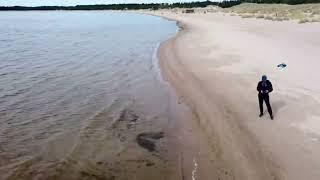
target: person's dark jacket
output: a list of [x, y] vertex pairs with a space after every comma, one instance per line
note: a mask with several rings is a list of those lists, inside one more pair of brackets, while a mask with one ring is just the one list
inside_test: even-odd
[[268, 93], [273, 91], [273, 88], [271, 82], [268, 80], [266, 80], [265, 85], [263, 85], [263, 81], [260, 81], [257, 86], [257, 91], [260, 93], [258, 94], [263, 94]]

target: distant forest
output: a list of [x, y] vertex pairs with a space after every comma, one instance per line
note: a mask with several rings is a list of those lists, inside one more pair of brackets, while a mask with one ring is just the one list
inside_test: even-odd
[[136, 3], [128, 4], [117, 4], [95, 5], [88, 5], [66, 6], [44, 6], [32, 7], [18, 6], [14, 6], [8, 7], [0, 6], [0, 11], [21, 10], [19, 11], [38, 10], [128, 10], [147, 9], [151, 9], [158, 10], [156, 9], [177, 8], [186, 8], [205, 7], [211, 5], [215, 5], [224, 8], [229, 7], [240, 4], [242, 2], [239, 0], [230, 0], [232, 1], [214, 2], [209, 1], [195, 2], [173, 3], [152, 3], [146, 4], [142, 3], [140, 4]]
[[290, 4], [294, 5], [296, 4], [315, 3], [320, 3], [320, 0], [227, 0], [229, 1], [215, 2], [207, 1], [176, 3], [151, 3], [147, 4], [143, 3], [139, 4], [140, 3], [124, 4], [117, 4], [95, 5], [88, 5], [66, 6], [39, 6], [35, 7], [15, 6], [6, 7], [4, 6], [0, 6], [0, 11], [10, 11], [14, 10], [18, 11], [39, 10], [126, 10], [149, 9], [154, 9], [152, 10], [171, 8], [188, 8], [205, 7], [211, 5], [215, 5], [224, 8], [232, 7], [233, 6], [238, 5], [244, 2], [255, 3], [277, 3]]

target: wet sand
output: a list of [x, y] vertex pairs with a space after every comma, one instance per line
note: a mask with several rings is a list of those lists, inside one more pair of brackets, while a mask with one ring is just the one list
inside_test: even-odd
[[[244, 179], [291, 179], [319, 179], [320, 175], [320, 143], [319, 123], [320, 117], [319, 105], [320, 85], [316, 83], [319, 76], [318, 65], [319, 67], [320, 23], [304, 24], [299, 24], [295, 22], [276, 22], [252, 19], [244, 19], [220, 13], [207, 13], [183, 14], [164, 10], [146, 13], [159, 16], [176, 21], [181, 29], [177, 35], [162, 44], [159, 51], [160, 63], [164, 76], [176, 90], [181, 101], [185, 102], [193, 111], [200, 126], [200, 132], [205, 132], [207, 140], [211, 148], [203, 147], [211, 156], [204, 155], [203, 159], [211, 159], [209, 171], [200, 172], [201, 179]], [[262, 74], [266, 74], [274, 85], [274, 90], [271, 94], [271, 104], [273, 108], [275, 119], [271, 121], [267, 112], [262, 118], [258, 117], [259, 113], [256, 86]], [[283, 71], [276, 68], [279, 63], [286, 63], [287, 67]]]

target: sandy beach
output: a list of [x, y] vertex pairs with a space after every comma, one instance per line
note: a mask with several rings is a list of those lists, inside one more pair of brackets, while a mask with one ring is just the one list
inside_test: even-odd
[[[186, 14], [167, 11], [146, 12], [148, 13], [176, 21], [181, 29], [177, 35], [162, 44], [159, 50], [160, 65], [164, 76], [176, 90], [180, 100], [188, 105], [194, 113], [201, 132], [205, 132], [205, 137], [211, 148], [204, 150], [210, 154], [210, 158], [204, 154], [200, 155], [198, 173], [199, 179], [215, 179], [212, 174], [216, 175], [216, 179], [291, 179], [320, 179], [320, 143], [320, 117], [319, 103], [320, 97], [320, 85], [316, 83], [319, 76], [319, 71], [320, 23], [299, 24], [292, 21], [280, 22], [268, 21], [260, 19], [246, 19], [221, 13], [202, 13]], [[267, 111], [260, 119], [256, 87], [258, 82], [263, 74], [266, 74], [274, 86], [274, 90], [271, 94], [271, 103], [275, 118], [271, 121]], [[210, 171], [206, 171], [200, 159], [207, 159], [212, 159], [209, 163]], [[281, 63], [286, 63], [287, 67], [281, 70], [276, 67]]]

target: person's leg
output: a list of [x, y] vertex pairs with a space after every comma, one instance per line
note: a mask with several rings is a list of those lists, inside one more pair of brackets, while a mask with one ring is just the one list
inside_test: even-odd
[[272, 119], [273, 119], [273, 115], [272, 110], [269, 99], [269, 95], [267, 93], [264, 98], [268, 111], [271, 118]]
[[258, 94], [259, 103], [260, 113], [259, 117], [261, 117], [263, 114], [263, 98], [261, 94]]

